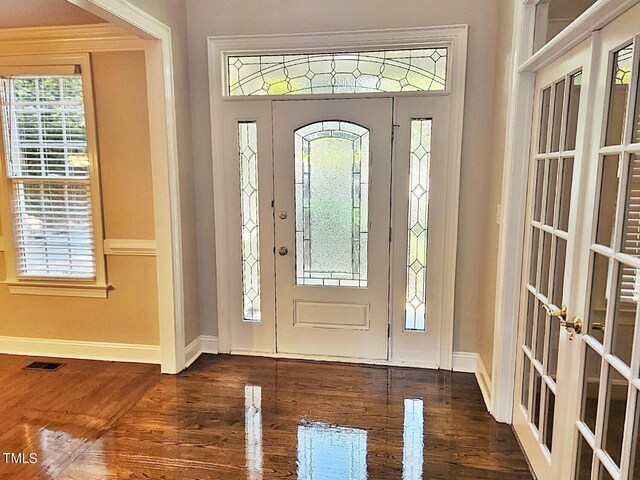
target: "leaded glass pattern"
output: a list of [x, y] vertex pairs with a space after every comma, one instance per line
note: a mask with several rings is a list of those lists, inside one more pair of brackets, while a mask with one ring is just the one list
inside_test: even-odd
[[252, 56], [227, 56], [228, 95], [235, 96], [356, 93], [418, 91], [441, 90], [446, 89], [447, 55], [447, 48], [425, 48], [419, 49], [329, 53], [312, 53]]
[[295, 201], [296, 223], [296, 284], [301, 285], [312, 285], [367, 288], [368, 235], [369, 155], [369, 130], [356, 124], [340, 121], [324, 121], [308, 125], [295, 131]]
[[261, 318], [260, 297], [260, 264], [259, 241], [259, 212], [258, 189], [257, 138], [257, 122], [238, 122], [239, 142], [240, 181], [241, 199], [241, 215], [242, 225], [241, 229], [242, 257], [243, 303], [243, 313], [245, 321], [259, 322]]
[[428, 230], [429, 184], [432, 119], [414, 119], [411, 123], [411, 138], [409, 180], [408, 234], [407, 251], [407, 281], [405, 329], [423, 331], [425, 327], [426, 302], [427, 248]]

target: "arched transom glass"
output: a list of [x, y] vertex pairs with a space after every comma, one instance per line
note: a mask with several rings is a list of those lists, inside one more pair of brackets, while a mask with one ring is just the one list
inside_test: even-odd
[[369, 163], [369, 130], [359, 125], [342, 121], [321, 121], [295, 130], [295, 199], [296, 221], [296, 276], [298, 285], [314, 285], [367, 288]]
[[446, 89], [447, 48], [424, 48], [422, 49], [390, 50], [359, 52], [289, 54], [252, 56], [227, 56], [227, 95], [234, 96], [357, 93], [441, 90]]

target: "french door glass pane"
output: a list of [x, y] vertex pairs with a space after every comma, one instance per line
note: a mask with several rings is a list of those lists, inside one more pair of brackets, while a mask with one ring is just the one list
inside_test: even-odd
[[601, 245], [608, 246], [612, 246], [613, 229], [617, 203], [619, 164], [617, 155], [603, 156], [601, 173], [600, 196], [597, 225], [596, 242]]
[[539, 292], [544, 295], [548, 297], [549, 291], [549, 277], [551, 258], [552, 235], [544, 231], [543, 236], [543, 244], [541, 264], [541, 272], [539, 282]]
[[578, 460], [576, 467], [576, 480], [590, 480], [591, 476], [592, 463], [593, 457], [593, 452], [590, 446], [584, 437], [580, 434], [578, 434], [580, 439], [579, 444]]
[[548, 88], [543, 91], [542, 99], [542, 103], [541, 120], [540, 129], [539, 144], [538, 153], [543, 153], [547, 152], [547, 141], [549, 125], [550, 110], [551, 94], [551, 88]]
[[432, 119], [413, 119], [411, 123], [411, 135], [409, 181], [408, 235], [407, 256], [407, 282], [405, 330], [424, 330], [425, 326], [426, 306], [427, 245], [428, 233], [429, 183]]
[[629, 275], [635, 276], [635, 269], [630, 267], [619, 265], [617, 278], [615, 311], [612, 320], [613, 324], [611, 325], [613, 337], [611, 348], [611, 353], [615, 355], [630, 366], [635, 326], [636, 307], [637, 297], [626, 288], [629, 283], [633, 284], [633, 281], [628, 280]]
[[531, 414], [532, 418], [532, 422], [539, 431], [540, 428], [540, 416], [541, 392], [543, 384], [542, 382], [542, 378], [534, 366], [533, 371], [534, 375], [533, 388], [532, 410]]
[[640, 396], [637, 396], [636, 399], [635, 416], [634, 425], [633, 445], [631, 461], [631, 470], [629, 478], [635, 480], [640, 479]]
[[601, 356], [594, 350], [590, 346], [586, 345], [585, 372], [584, 370], [583, 388], [582, 409], [580, 418], [595, 435], [596, 421], [598, 397], [600, 383], [601, 365]]
[[603, 438], [603, 448], [617, 465], [620, 465], [624, 427], [625, 411], [627, 402], [628, 388], [628, 382], [615, 368], [609, 366], [609, 374], [607, 383], [606, 404], [605, 412], [607, 420]]
[[635, 108], [634, 123], [632, 135], [632, 143], [636, 143], [640, 142], [640, 85], [636, 91], [636, 99]]
[[594, 254], [593, 260], [590, 299], [589, 319], [588, 317], [589, 328], [588, 333], [601, 343], [603, 342], [603, 330], [596, 327], [604, 325], [607, 306], [608, 302], [606, 293], [609, 264], [609, 259], [599, 254]]
[[535, 194], [534, 209], [533, 220], [537, 221], [541, 221], [542, 203], [543, 198], [544, 172], [545, 164], [544, 160], [536, 160], [536, 181]]
[[529, 387], [531, 378], [530, 377], [531, 363], [528, 356], [525, 354], [523, 357], [523, 369], [522, 386], [521, 403], [528, 412], [529, 409]]
[[615, 53], [613, 59], [610, 90], [609, 109], [605, 145], [617, 145], [623, 143], [625, 126], [626, 109], [631, 79], [633, 49], [633, 45], [628, 45]]
[[554, 107], [553, 124], [552, 131], [551, 152], [559, 152], [560, 150], [561, 129], [562, 123], [562, 117], [564, 104], [565, 84], [565, 79], [555, 84]]
[[241, 214], [242, 226], [241, 230], [243, 269], [242, 275], [243, 283], [243, 313], [245, 321], [259, 322], [261, 318], [260, 299], [260, 263], [259, 240], [259, 209], [258, 186], [257, 139], [257, 122], [239, 122], [238, 129], [240, 172]]
[[563, 164], [562, 168], [560, 190], [560, 205], [558, 225], [559, 229], [566, 232], [568, 229], [572, 187], [574, 158], [565, 158], [562, 163]]
[[634, 154], [630, 156], [629, 165], [629, 174], [627, 182], [624, 225], [622, 246], [621, 248], [623, 252], [640, 258], [640, 155]]
[[551, 390], [547, 388], [546, 408], [545, 423], [545, 431], [544, 442], [551, 453], [552, 447], [553, 427], [554, 423], [555, 403], [555, 397]]
[[535, 359], [542, 363], [543, 361], [544, 345], [545, 327], [547, 319], [546, 311], [543, 309], [541, 303], [538, 307], [538, 312], [536, 330], [535, 358]]
[[369, 130], [353, 123], [338, 121], [324, 121], [305, 126], [295, 131], [295, 182], [296, 204], [296, 281], [298, 285], [317, 285], [339, 287], [367, 287], [368, 239], [369, 136]]
[[573, 150], [576, 148], [577, 128], [579, 113], [579, 104], [582, 82], [582, 72], [579, 72], [571, 76], [570, 82], [566, 130], [565, 150]]
[[532, 229], [532, 239], [530, 264], [529, 279], [529, 284], [535, 288], [538, 286], [536, 276], [537, 278], [537, 269], [539, 257], [538, 258], [539, 244], [540, 230], [534, 226]]
[[551, 226], [555, 226], [555, 208], [556, 190], [558, 167], [558, 160], [554, 158], [549, 161], [549, 166], [547, 188], [547, 196], [545, 220], [545, 224]]
[[613, 478], [606, 468], [605, 469], [604, 465], [600, 465], [599, 480], [613, 480]]
[[552, 300], [555, 305], [560, 306], [562, 305], [564, 288], [564, 278], [566, 258], [566, 240], [556, 237], [556, 250], [554, 270], [553, 291], [552, 296]]
[[538, 301], [532, 293], [528, 292], [527, 295], [528, 300], [527, 307], [526, 321], [525, 330], [525, 345], [530, 348], [532, 347], [532, 337], [533, 327], [535, 319], [535, 308]]

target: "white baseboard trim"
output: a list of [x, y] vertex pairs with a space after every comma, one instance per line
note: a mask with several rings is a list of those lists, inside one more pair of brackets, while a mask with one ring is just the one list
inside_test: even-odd
[[187, 346], [185, 350], [185, 369], [187, 368], [197, 360], [202, 353], [217, 354], [219, 353], [218, 342], [218, 338], [214, 336], [200, 335]]
[[479, 354], [472, 352], [453, 352], [453, 370], [457, 372], [474, 373], [482, 394], [486, 406], [488, 411], [491, 412], [491, 381], [486, 368]]
[[476, 373], [478, 354], [473, 352], [453, 352], [452, 365], [452, 370], [456, 372], [471, 373]]
[[160, 349], [159, 345], [129, 344], [51, 339], [0, 336], [0, 353], [8, 354], [62, 358], [68, 358], [113, 361], [161, 364]]
[[491, 396], [492, 386], [490, 377], [486, 368], [479, 354], [477, 357], [477, 369], [475, 373], [484, 400], [488, 411], [491, 413], [492, 408], [491, 405]]

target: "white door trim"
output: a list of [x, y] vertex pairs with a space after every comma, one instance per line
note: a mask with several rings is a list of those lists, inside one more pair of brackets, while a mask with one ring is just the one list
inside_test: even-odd
[[[493, 354], [491, 403], [490, 412], [500, 422], [512, 423], [512, 415], [517, 347], [518, 318], [520, 298], [521, 274], [526, 206], [526, 190], [528, 179], [528, 165], [535, 78], [535, 72], [558, 58], [600, 28], [636, 4], [640, 0], [598, 0], [569, 26], [537, 52], [533, 54], [533, 39], [535, 28], [535, 10], [538, 0], [514, 0], [516, 4], [514, 13], [510, 96], [508, 110], [501, 203], [502, 207], [498, 257]], [[529, 132], [524, 136], [520, 132]]]
[[161, 369], [163, 373], [177, 373], [185, 368], [184, 295], [182, 255], [182, 244], [177, 135], [171, 32], [169, 27], [126, 0], [66, 0], [71, 3], [135, 34], [144, 39], [147, 79], [147, 94], [149, 101], [149, 121], [151, 145], [155, 228], [157, 247], [157, 270]]
[[[224, 253], [230, 251], [229, 241], [236, 236], [227, 231], [227, 210], [226, 205], [222, 127], [222, 103], [228, 101], [243, 101], [243, 97], [222, 97], [225, 83], [224, 71], [221, 67], [226, 54], [250, 53], [255, 55], [286, 51], [329, 51], [348, 48], [358, 49], [369, 48], [413, 48], [434, 46], [448, 46], [450, 54], [447, 73], [449, 81], [448, 88], [445, 92], [416, 92], [411, 95], [451, 95], [451, 104], [449, 149], [450, 175], [447, 179], [447, 222], [445, 235], [447, 248], [444, 255], [445, 275], [443, 279], [443, 310], [441, 336], [440, 368], [452, 369], [456, 258], [457, 250], [460, 173], [466, 68], [467, 25], [435, 27], [274, 35], [257, 35], [214, 37], [208, 37], [210, 102], [212, 124], [213, 180], [217, 262], [216, 267], [217, 279], [229, 278], [232, 258]], [[222, 281], [217, 283], [219, 344], [221, 352], [230, 352], [230, 340], [231, 304], [238, 296], [227, 282]], [[261, 97], [261, 99], [276, 99], [279, 97]], [[327, 96], [313, 95], [319, 99]]]

